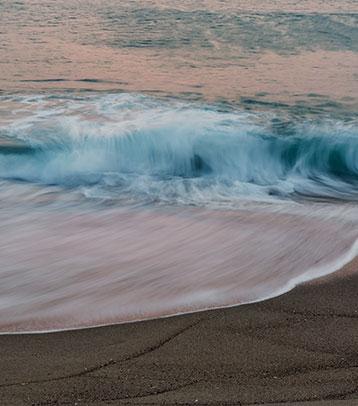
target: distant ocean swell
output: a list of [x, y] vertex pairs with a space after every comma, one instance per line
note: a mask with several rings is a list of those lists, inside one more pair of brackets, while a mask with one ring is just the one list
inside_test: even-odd
[[[87, 196], [146, 200], [190, 204], [228, 204], [243, 199], [263, 200], [289, 198], [297, 195], [321, 198], [334, 198], [352, 200], [358, 199], [358, 124], [354, 121], [346, 123], [329, 119], [322, 121], [304, 120], [300, 122], [284, 120], [270, 114], [255, 115], [240, 111], [225, 112], [206, 106], [162, 102], [151, 98], [126, 94], [83, 98], [63, 99], [49, 96], [17, 97], [12, 119], [4, 120], [0, 127], [0, 134], [4, 142], [0, 143], [0, 176], [4, 179], [77, 187]], [[4, 97], [1, 102], [9, 102]]]

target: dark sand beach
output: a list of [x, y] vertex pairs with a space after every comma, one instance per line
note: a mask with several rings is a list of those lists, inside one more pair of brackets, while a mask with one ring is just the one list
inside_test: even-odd
[[[0, 0], [0, 406], [37, 405], [271, 405], [358, 406], [358, 258], [351, 261], [358, 253], [358, 0], [329, 0], [181, 0]], [[338, 269], [351, 260], [347, 266], [329, 276], [298, 285]], [[46, 331], [58, 332], [11, 334], [5, 332]], [[251, 302], [245, 305], [217, 309], [221, 306]]]
[[340, 271], [327, 277], [300, 286], [285, 295], [258, 303], [155, 320], [79, 330], [42, 334], [0, 335], [1, 366], [0, 379], [0, 403], [6, 405], [41, 405], [72, 404], [174, 405], [181, 404], [200, 405], [309, 404], [335, 406], [358, 404], [358, 261], [354, 260]]

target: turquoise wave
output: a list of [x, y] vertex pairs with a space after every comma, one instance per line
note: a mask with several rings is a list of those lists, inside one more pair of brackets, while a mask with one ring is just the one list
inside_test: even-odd
[[51, 107], [42, 105], [29, 115], [0, 128], [10, 142], [0, 146], [0, 174], [2, 178], [80, 188], [88, 196], [199, 204], [218, 202], [234, 202], [241, 199], [271, 199], [294, 198], [298, 195], [317, 198], [332, 198], [356, 200], [358, 195], [358, 125], [353, 122], [348, 123], [332, 120], [281, 121], [272, 115], [256, 115], [243, 112], [221, 112], [210, 107], [168, 103], [133, 95], [67, 101], [66, 107], [56, 105]]

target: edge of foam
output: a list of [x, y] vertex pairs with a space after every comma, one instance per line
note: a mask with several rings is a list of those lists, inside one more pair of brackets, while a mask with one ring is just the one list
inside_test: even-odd
[[137, 319], [129, 321], [98, 324], [86, 326], [62, 328], [62, 329], [38, 330], [7, 332], [0, 332], [0, 335], [14, 335], [37, 334], [45, 334], [69, 331], [81, 330], [102, 327], [126, 324], [172, 317], [187, 314], [191, 314], [211, 310], [215, 310], [234, 307], [249, 304], [257, 303], [280, 296], [292, 290], [299, 285], [328, 275], [338, 271], [357, 257], [358, 257], [358, 237], [349, 250], [342, 255], [327, 264], [314, 266], [309, 268], [299, 276], [293, 278], [283, 287], [275, 291], [271, 294], [251, 301], [219, 306], [202, 308], [198, 310], [179, 312], [152, 318]]

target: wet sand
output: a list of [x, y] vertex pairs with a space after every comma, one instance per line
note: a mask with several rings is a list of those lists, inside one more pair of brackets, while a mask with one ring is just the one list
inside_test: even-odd
[[201, 405], [276, 404], [300, 402], [299, 405], [312, 404], [333, 406], [358, 405], [358, 260], [356, 259], [340, 271], [321, 280], [302, 285], [282, 296], [259, 303], [142, 322], [56, 333], [0, 336], [0, 403], [5, 405], [76, 404], [170, 405], [185, 404]]

